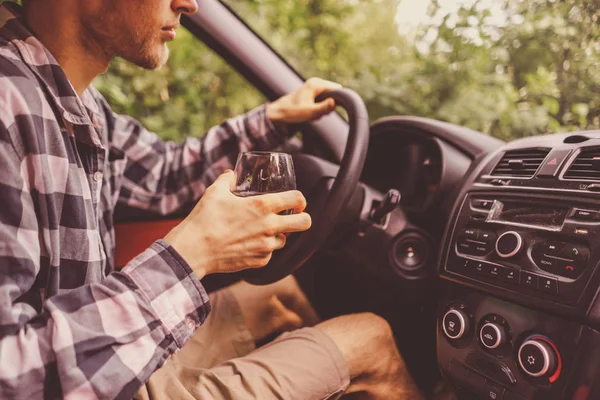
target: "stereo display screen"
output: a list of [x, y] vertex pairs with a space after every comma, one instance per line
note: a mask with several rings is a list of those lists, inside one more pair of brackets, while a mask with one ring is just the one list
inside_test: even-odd
[[488, 222], [493, 222], [523, 225], [538, 227], [550, 230], [560, 230], [569, 212], [569, 208], [541, 205], [533, 205], [524, 203], [509, 201], [500, 201], [496, 200], [493, 205], [487, 219]]

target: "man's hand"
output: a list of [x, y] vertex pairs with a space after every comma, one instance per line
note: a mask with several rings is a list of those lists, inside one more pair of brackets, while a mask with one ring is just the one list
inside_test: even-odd
[[341, 88], [342, 86], [336, 83], [317, 78], [311, 78], [304, 83], [299, 89], [280, 98], [274, 102], [267, 105], [267, 117], [273, 121], [287, 123], [299, 123], [318, 118], [334, 110], [335, 106], [335, 101], [330, 98], [318, 103], [315, 102], [315, 98], [322, 93], [327, 91]]
[[[292, 191], [248, 197], [238, 197], [231, 193], [231, 189], [235, 183], [234, 173], [230, 171], [221, 175], [208, 189], [188, 217], [177, 226], [164, 238], [184, 259], [191, 267], [200, 279], [206, 274], [234, 272], [245, 269], [265, 266], [271, 260], [272, 252], [283, 247], [286, 242], [286, 233], [304, 231], [310, 228], [311, 224], [310, 216], [303, 212], [306, 206], [306, 200], [300, 191]], [[294, 208], [295, 215], [278, 215], [278, 212]]]

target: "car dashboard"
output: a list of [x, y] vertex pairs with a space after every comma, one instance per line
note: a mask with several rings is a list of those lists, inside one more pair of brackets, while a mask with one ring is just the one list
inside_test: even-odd
[[438, 266], [438, 273], [442, 283], [437, 319], [437, 355], [439, 367], [443, 374], [463, 395], [495, 400], [572, 399], [600, 398], [600, 385], [596, 379], [600, 368], [600, 301], [597, 296], [600, 280], [600, 131], [526, 138], [512, 142], [486, 156], [468, 173], [455, 203], [444, 236]]
[[434, 202], [440, 187], [442, 168], [442, 150], [435, 140], [418, 136], [405, 135], [392, 132], [387, 137], [372, 140], [363, 172], [361, 181], [368, 182], [375, 189], [383, 193], [393, 188], [399, 190], [402, 195], [402, 206], [411, 210], [425, 210]]

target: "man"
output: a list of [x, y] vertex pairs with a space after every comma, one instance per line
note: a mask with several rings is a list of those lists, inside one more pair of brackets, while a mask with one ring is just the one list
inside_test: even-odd
[[[360, 393], [368, 398], [417, 398], [386, 321], [369, 314], [347, 316], [320, 323], [292, 277], [263, 288], [242, 283], [208, 296], [199, 280], [209, 274], [265, 266], [274, 251], [285, 245], [285, 234], [309, 229], [310, 221], [302, 195], [296, 191], [241, 199], [231, 194], [232, 172], [217, 175], [230, 166], [239, 150], [272, 148], [286, 138], [285, 124], [317, 118], [333, 109], [334, 102], [314, 103], [316, 95], [337, 85], [314, 79], [292, 94], [210, 130], [202, 140], [190, 139], [179, 145], [164, 143], [134, 120], [114, 114], [99, 93], [90, 86], [93, 78], [107, 69], [110, 60], [117, 55], [145, 68], [159, 68], [168, 58], [166, 43], [174, 38], [181, 14], [197, 12], [196, 0], [28, 0], [23, 8], [5, 3], [0, 6], [0, 198], [0, 398], [130, 398], [137, 394], [141, 398], [324, 399], [347, 393]], [[164, 215], [196, 202], [202, 198], [182, 223], [119, 271], [114, 271], [113, 209], [118, 202]], [[266, 346], [255, 349], [255, 343], [276, 333], [308, 325], [316, 325], [284, 334]], [[297, 209], [296, 215], [279, 216], [279, 210]]]

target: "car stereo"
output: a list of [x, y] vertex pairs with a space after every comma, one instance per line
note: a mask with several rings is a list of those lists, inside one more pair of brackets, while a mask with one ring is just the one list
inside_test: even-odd
[[485, 221], [492, 223], [499, 223], [505, 225], [521, 227], [528, 227], [552, 231], [560, 231], [569, 213], [569, 208], [562, 206], [548, 206], [532, 205], [522, 202], [507, 200], [503, 201], [495, 200]]
[[532, 196], [503, 195], [482, 193], [468, 193], [464, 199], [452, 234], [451, 245], [445, 264], [445, 270], [452, 274], [465, 277], [518, 292], [570, 305], [577, 304], [600, 257], [594, 245], [600, 234], [600, 209], [584, 205], [580, 207], [557, 199], [539, 198]]

